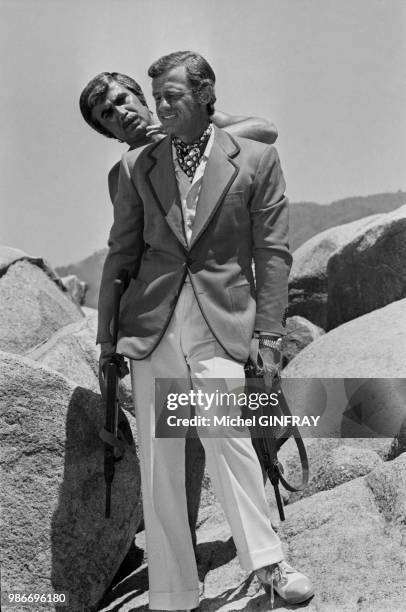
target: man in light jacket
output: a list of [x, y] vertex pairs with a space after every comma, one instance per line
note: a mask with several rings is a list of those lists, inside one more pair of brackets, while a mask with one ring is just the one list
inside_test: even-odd
[[[222, 380], [220, 392], [229, 390], [229, 381], [244, 378], [244, 363], [258, 345], [267, 375], [276, 374], [280, 360], [279, 341], [283, 332], [282, 321], [287, 299], [287, 283], [291, 260], [288, 245], [288, 213], [284, 179], [275, 147], [232, 137], [211, 123], [215, 99], [213, 70], [202, 56], [191, 52], [177, 52], [161, 58], [149, 68], [158, 117], [168, 136], [137, 155], [130, 151], [123, 156], [108, 254], [104, 268], [100, 293], [98, 342], [102, 344], [102, 360], [114, 350], [110, 330], [113, 282], [119, 271], [126, 268], [132, 279], [121, 301], [118, 352], [130, 358], [138, 430], [149, 570], [150, 608], [161, 610], [190, 610], [198, 605], [198, 579], [187, 515], [184, 468], [185, 439], [181, 437], [163, 438], [155, 436], [156, 380], [169, 379], [181, 387], [187, 381], [190, 389], [204, 392], [212, 388], [212, 379]], [[255, 570], [261, 581], [272, 586], [287, 603], [300, 603], [314, 595], [310, 580], [283, 562], [282, 546], [269, 521], [261, 469], [249, 437], [242, 435], [218, 437], [213, 430], [208, 434], [198, 428], [205, 451], [208, 471], [231, 528], [240, 563], [248, 571]], [[207, 406], [197, 405], [195, 414], [206, 415]], [[252, 258], [255, 264], [255, 284], [251, 266]]]

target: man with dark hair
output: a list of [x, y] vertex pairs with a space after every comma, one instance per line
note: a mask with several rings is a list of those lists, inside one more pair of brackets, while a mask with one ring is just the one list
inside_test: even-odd
[[148, 74], [151, 78], [155, 78], [161, 75], [170, 67], [175, 68], [179, 66], [184, 66], [191, 89], [194, 95], [198, 95], [201, 90], [209, 85], [211, 94], [207, 106], [207, 112], [210, 117], [215, 113], [214, 105], [216, 100], [214, 85], [215, 85], [215, 73], [205, 58], [193, 52], [188, 51], [184, 52], [181, 51], [170, 54], [170, 56], [164, 56], [156, 61], [149, 69]]
[[[165, 56], [149, 67], [157, 113], [167, 137], [145, 148], [138, 156], [133, 150], [122, 156], [118, 192], [114, 202], [114, 220], [100, 289], [98, 342], [102, 343], [102, 360], [114, 351], [110, 329], [114, 277], [124, 268], [132, 279], [121, 301], [118, 352], [129, 357], [137, 421], [149, 570], [150, 608], [162, 610], [190, 610], [198, 605], [198, 579], [186, 509], [184, 458], [185, 438], [155, 436], [155, 411], [162, 407], [155, 395], [155, 381], [169, 378], [177, 388], [207, 395], [215, 378], [221, 392], [231, 391], [235, 379], [243, 380], [246, 359], [258, 359], [258, 347], [267, 378], [277, 375], [281, 356], [279, 350], [291, 257], [288, 247], [288, 214], [285, 184], [276, 148], [231, 136], [211, 123], [215, 78], [212, 70], [202, 56], [187, 51]], [[198, 426], [213, 487], [228, 519], [242, 568], [255, 573], [289, 604], [304, 602], [314, 594], [309, 579], [284, 563], [281, 544], [269, 521], [261, 468], [246, 430], [219, 437], [211, 427], [208, 434]], [[207, 415], [208, 403], [194, 405], [196, 416]], [[251, 266], [255, 262], [255, 283]]]
[[[146, 100], [140, 85], [132, 78], [124, 74], [116, 72], [102, 72], [95, 76], [86, 86], [83, 90], [80, 97], [79, 104], [82, 115], [86, 122], [94, 129], [103, 135], [112, 138], [116, 138], [115, 134], [111, 132], [111, 126], [108, 130], [98, 119], [94, 114], [94, 107], [98, 104], [106, 99], [110, 88], [117, 84], [136, 96], [141, 105], [147, 108], [150, 114]], [[116, 106], [120, 106], [119, 99]]]
[[[109, 138], [115, 138], [128, 144], [132, 150], [139, 150], [147, 144], [155, 143], [164, 136], [159, 125], [150, 110], [140, 85], [130, 76], [117, 72], [102, 72], [90, 80], [81, 93], [79, 104], [83, 118], [95, 131]], [[194, 545], [196, 545], [196, 535], [195, 531], [204, 469], [204, 451], [198, 438], [188, 437], [186, 444], [186, 486], [189, 521]], [[214, 124], [225, 129], [234, 135], [250, 138], [266, 143], [273, 143], [277, 137], [276, 127], [271, 122], [255, 117], [234, 116], [218, 111], [214, 112], [214, 108], [208, 110]], [[119, 161], [109, 172], [108, 181], [111, 200], [113, 202], [118, 190]], [[216, 77], [206, 61], [207, 76], [214, 81]], [[193, 70], [191, 69], [189, 80], [193, 81]]]

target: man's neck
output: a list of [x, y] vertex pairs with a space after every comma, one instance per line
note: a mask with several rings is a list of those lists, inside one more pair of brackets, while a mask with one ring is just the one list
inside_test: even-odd
[[193, 131], [194, 132], [189, 132], [185, 134], [179, 134], [173, 135], [178, 137], [183, 143], [187, 144], [191, 144], [197, 142], [209, 125], [210, 123], [210, 119], [209, 117], [203, 122], [199, 123]]

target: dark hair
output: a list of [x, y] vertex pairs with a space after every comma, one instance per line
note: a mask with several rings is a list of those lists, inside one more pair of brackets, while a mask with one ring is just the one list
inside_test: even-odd
[[109, 86], [115, 82], [125, 87], [137, 96], [141, 103], [148, 108], [146, 100], [140, 85], [132, 78], [124, 74], [116, 72], [102, 72], [94, 77], [86, 86], [81, 93], [79, 102], [81, 114], [86, 122], [96, 131], [107, 137], [114, 138], [114, 136], [97, 121], [92, 116], [92, 109], [106, 96]]
[[207, 106], [208, 114], [211, 115], [214, 113], [214, 104], [216, 100], [215, 91], [215, 73], [205, 58], [199, 54], [191, 51], [179, 51], [161, 57], [151, 65], [148, 71], [148, 75], [152, 78], [158, 77], [169, 70], [178, 66], [185, 66], [186, 72], [193, 92], [196, 96], [205, 85], [210, 85], [211, 91], [211, 99]]

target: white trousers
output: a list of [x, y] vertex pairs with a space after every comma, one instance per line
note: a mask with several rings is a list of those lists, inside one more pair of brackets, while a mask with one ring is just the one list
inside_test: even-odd
[[[185, 487], [185, 438], [155, 438], [155, 378], [187, 379], [195, 391], [208, 389], [211, 378], [221, 379], [227, 387], [227, 379], [244, 379], [244, 366], [228, 356], [213, 336], [202, 315], [191, 286], [185, 283], [171, 321], [159, 345], [149, 357], [141, 361], [131, 360], [132, 389], [136, 412], [142, 483], [142, 489], [148, 560], [150, 609], [171, 610], [191, 609], [198, 606], [198, 577], [188, 520]], [[283, 556], [280, 540], [271, 527], [265, 495], [261, 468], [249, 437], [201, 437], [206, 456], [206, 463], [215, 493], [221, 503], [231, 529], [241, 566], [249, 571], [281, 561]], [[196, 406], [196, 414], [201, 414]]]

